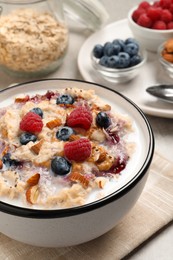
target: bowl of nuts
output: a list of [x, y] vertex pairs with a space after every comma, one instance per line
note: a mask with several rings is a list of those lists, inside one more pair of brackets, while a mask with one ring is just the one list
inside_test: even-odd
[[159, 1], [149, 2], [145, 1], [141, 2], [138, 6], [133, 7], [128, 13], [128, 24], [134, 36], [146, 50], [156, 52], [160, 44], [161, 44], [168, 39], [172, 37], [173, 31], [173, 14], [172, 5], [171, 1], [161, 0]]
[[120, 83], [126, 82], [131, 80], [138, 75], [141, 68], [145, 63], [147, 59], [147, 55], [146, 51], [142, 49], [137, 41], [133, 38], [129, 38], [125, 39], [115, 39], [111, 41], [107, 42], [103, 44], [96, 44], [93, 48], [91, 54], [92, 65], [95, 70], [98, 74], [109, 82]]
[[166, 73], [166, 74], [170, 76], [169, 77], [173, 78], [173, 38], [170, 38], [170, 39], [160, 45], [158, 49], [158, 53], [159, 61], [162, 67]]

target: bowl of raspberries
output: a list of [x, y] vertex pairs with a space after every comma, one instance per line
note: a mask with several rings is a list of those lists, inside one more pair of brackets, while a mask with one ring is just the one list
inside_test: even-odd
[[157, 52], [158, 48], [163, 42], [172, 37], [173, 31], [173, 0], [160, 0], [158, 1], [150, 2], [146, 1], [142, 1], [139, 5], [131, 9], [128, 14], [128, 24], [134, 36], [147, 51]]
[[117, 83], [123, 83], [131, 80], [139, 74], [139, 69], [143, 66], [147, 59], [147, 54], [145, 50], [141, 48], [139, 42], [134, 38], [129, 38], [123, 39], [117, 38], [110, 41], [103, 42], [102, 44], [100, 43], [95, 44], [91, 52], [91, 57], [92, 65], [94, 69], [98, 74], [100, 76], [106, 80], [110, 82]]

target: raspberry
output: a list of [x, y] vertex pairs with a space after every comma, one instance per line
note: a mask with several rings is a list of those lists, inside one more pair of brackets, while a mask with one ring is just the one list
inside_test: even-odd
[[90, 156], [91, 152], [91, 144], [89, 140], [85, 138], [82, 138], [71, 142], [69, 142], [64, 145], [64, 153], [65, 157], [69, 160], [73, 160], [77, 162], [81, 162], [85, 160]]
[[161, 16], [161, 20], [166, 23], [170, 22], [170, 20], [171, 22], [173, 17], [170, 11], [166, 9], [165, 9], [163, 10], [162, 11]]
[[152, 7], [148, 9], [147, 12], [148, 17], [153, 21], [155, 21], [159, 20], [161, 16], [162, 10], [161, 8], [156, 8]]
[[37, 114], [33, 112], [28, 112], [22, 119], [20, 123], [20, 130], [25, 131], [31, 133], [41, 132], [43, 125], [43, 123], [41, 117]]
[[144, 27], [149, 28], [150, 28], [152, 24], [152, 20], [147, 16], [148, 15], [144, 13], [144, 14], [141, 15], [137, 21], [137, 24]]
[[160, 7], [160, 1], [155, 1], [152, 6], [155, 7]]
[[144, 1], [139, 4], [139, 8], [142, 8], [146, 9], [150, 7], [150, 3], [146, 1]]
[[173, 15], [173, 3], [172, 3], [169, 8], [169, 10]]
[[173, 20], [171, 23], [170, 21], [167, 25], [167, 29], [173, 29]]
[[160, 0], [160, 6], [164, 9], [169, 9], [170, 4], [171, 6], [172, 0]]
[[165, 30], [167, 27], [165, 22], [161, 21], [157, 21], [153, 24], [152, 29], [162, 30]]
[[141, 8], [139, 8], [135, 10], [132, 15], [132, 18], [136, 23], [141, 14], [145, 13], [145, 9]]
[[88, 130], [90, 128], [92, 121], [92, 115], [90, 111], [90, 110], [85, 107], [80, 106], [78, 107], [72, 111], [70, 115], [68, 116], [67, 121], [67, 125], [71, 127], [80, 127], [86, 130]]

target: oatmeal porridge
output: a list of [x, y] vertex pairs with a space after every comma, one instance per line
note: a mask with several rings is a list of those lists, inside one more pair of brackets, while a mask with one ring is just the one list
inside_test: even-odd
[[106, 103], [97, 96], [93, 90], [85, 90], [74, 88], [67, 88], [54, 91], [50, 90], [43, 94], [17, 96], [12, 104], [0, 109], [0, 197], [1, 201], [8, 199], [12, 201], [19, 201], [22, 206], [34, 208], [67, 208], [82, 205], [105, 196], [105, 190], [108, 185], [112, 185], [116, 191], [116, 186], [122, 176], [127, 165], [135, 149], [135, 143], [127, 138], [133, 131], [133, 124], [127, 116], [112, 110], [111, 105]]

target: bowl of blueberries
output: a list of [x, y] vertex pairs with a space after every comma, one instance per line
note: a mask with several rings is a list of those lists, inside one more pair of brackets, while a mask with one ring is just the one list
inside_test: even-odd
[[108, 41], [102, 44], [99, 43], [94, 46], [91, 53], [91, 57], [92, 65], [99, 75], [109, 82], [120, 83], [126, 82], [131, 80], [138, 75], [141, 68], [145, 63], [147, 59], [147, 54], [145, 50], [141, 48], [137, 40], [133, 38], [129, 38], [125, 39], [113, 39], [112, 41]]

